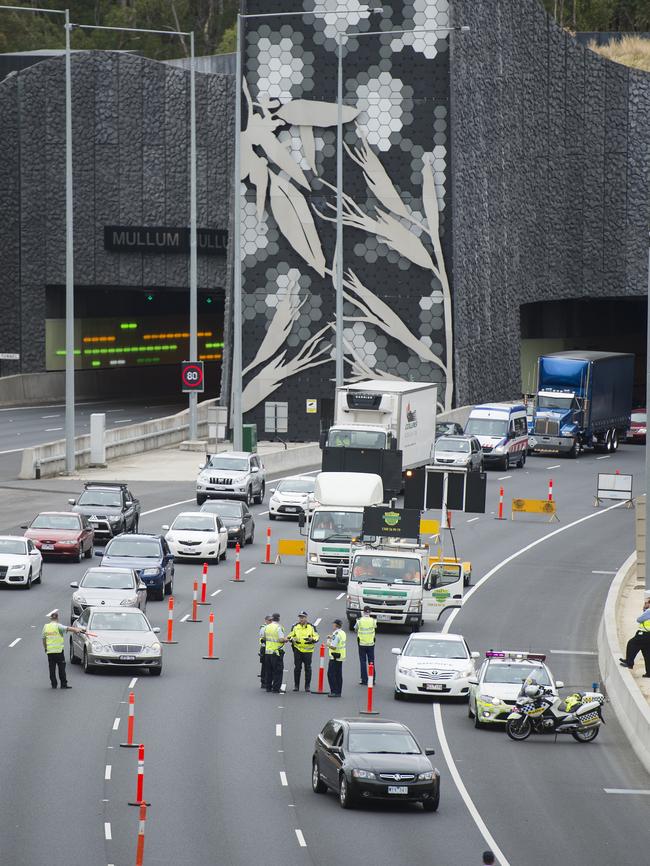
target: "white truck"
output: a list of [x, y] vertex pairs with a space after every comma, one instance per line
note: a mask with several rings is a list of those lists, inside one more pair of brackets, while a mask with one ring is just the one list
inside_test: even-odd
[[340, 572], [339, 581], [348, 583], [347, 590], [346, 615], [351, 629], [367, 604], [379, 624], [404, 625], [412, 632], [418, 631], [421, 625], [436, 622], [444, 610], [462, 605], [464, 584], [462, 563], [432, 561], [428, 545], [417, 545], [398, 541], [384, 540], [375, 544], [352, 545], [349, 580]]
[[348, 570], [352, 538], [360, 538], [364, 507], [381, 504], [383, 500], [383, 487], [381, 478], [377, 475], [366, 473], [323, 472], [316, 476], [313, 497], [316, 504], [308, 523], [302, 515], [299, 521], [307, 536], [307, 583], [310, 588], [316, 588], [319, 579], [336, 581], [338, 567]]
[[[335, 424], [321, 437], [321, 445], [324, 449], [323, 468], [333, 470], [351, 469], [355, 466], [362, 466], [356, 471], [373, 471], [367, 468], [374, 454], [378, 473], [382, 475], [386, 495], [391, 491], [388, 484], [381, 453], [401, 452], [401, 466], [396, 467], [403, 473], [409, 469], [424, 465], [432, 459], [435, 440], [437, 396], [437, 386], [431, 383], [383, 380], [362, 381], [336, 389], [335, 406]], [[349, 451], [350, 465], [345, 462], [345, 451]]]

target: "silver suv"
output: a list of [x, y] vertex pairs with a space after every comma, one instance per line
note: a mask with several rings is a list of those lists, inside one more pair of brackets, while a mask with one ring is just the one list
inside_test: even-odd
[[265, 493], [265, 469], [259, 456], [255, 453], [230, 451], [207, 456], [205, 465], [201, 466], [196, 485], [196, 500], [198, 505], [202, 505], [208, 498], [235, 498], [243, 500], [250, 506], [253, 502], [262, 503]]
[[443, 435], [436, 440], [434, 451], [434, 465], [464, 466], [469, 470], [483, 471], [483, 453], [478, 437], [470, 435]]

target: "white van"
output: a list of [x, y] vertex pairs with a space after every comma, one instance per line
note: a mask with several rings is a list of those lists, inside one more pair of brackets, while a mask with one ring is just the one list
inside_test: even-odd
[[465, 434], [476, 436], [481, 444], [485, 466], [495, 465], [501, 469], [507, 470], [513, 465], [520, 468], [524, 466], [528, 449], [528, 433], [526, 407], [521, 403], [493, 403], [475, 406], [471, 412], [465, 428]]

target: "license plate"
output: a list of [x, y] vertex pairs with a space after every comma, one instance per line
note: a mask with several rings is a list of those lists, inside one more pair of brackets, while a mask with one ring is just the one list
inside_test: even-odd
[[376, 617], [378, 621], [390, 621], [391, 619], [390, 615], [388, 614], [383, 614], [379, 613]]
[[285, 510], [287, 513], [295, 513], [299, 511], [300, 510], [296, 507], [292, 507], [287, 506], [286, 505]]
[[53, 550], [55, 546], [54, 544], [42, 544], [41, 549], [44, 550]]
[[136, 656], [134, 655], [121, 655], [119, 658], [120, 661], [127, 662], [132, 662], [136, 660]]
[[444, 690], [444, 685], [437, 683], [429, 683], [424, 685], [424, 689], [428, 691], [440, 691]]
[[408, 794], [408, 786], [388, 786], [388, 794], [404, 795]]

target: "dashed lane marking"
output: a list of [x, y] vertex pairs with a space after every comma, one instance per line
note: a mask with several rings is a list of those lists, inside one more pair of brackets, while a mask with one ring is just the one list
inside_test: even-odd
[[191, 498], [193, 499], [188, 499], [174, 502], [157, 508], [148, 510], [141, 512], [141, 517], [151, 514], [177, 506], [186, 504], [191, 502], [195, 502], [195, 498]]
[[571, 655], [596, 656], [598, 652], [594, 651], [568, 650], [556, 650], [550, 649], [550, 654]]
[[133, 689], [139, 678], [135, 677], [130, 681], [128, 688], [131, 689]]
[[640, 789], [625, 789], [603, 788], [604, 792], [608, 794], [620, 794], [635, 795], [650, 796], [650, 790]]
[[547, 467], [548, 470], [557, 469], [561, 468], [561, 464], [555, 464]]
[[117, 731], [119, 727], [120, 723], [120, 717], [116, 717], [114, 720], [113, 725], [113, 731]]
[[614, 575], [618, 572], [615, 571], [597, 570], [592, 570], [591, 574], [604, 575]]
[[612, 455], [603, 455], [596, 458], [598, 460], [610, 459], [608, 458]]
[[507, 475], [505, 476], [500, 477], [496, 480], [502, 481], [511, 479], [512, 477], [511, 475]]
[[61, 417], [61, 415], [59, 414], [52, 414], [48, 415], [45, 415], [40, 417], [44, 420], [47, 419], [51, 419]]
[[269, 514], [268, 509], [267, 511], [263, 511], [259, 513], [260, 516], [264, 516]]
[[306, 847], [307, 845], [303, 834], [301, 830], [297, 828], [294, 830], [300, 847]]
[[281, 785], [284, 786], [288, 786], [287, 775], [286, 777], [286, 772], [282, 771], [280, 771], [280, 775]]
[[187, 613], [181, 618], [180, 622], [186, 622], [191, 614]]
[[341, 592], [336, 596], [336, 600], [339, 600], [344, 597], [346, 593], [345, 592]]
[[12, 648], [18, 644], [22, 639], [23, 638], [17, 638], [9, 644], [9, 648]]
[[112, 840], [112, 835], [111, 826], [110, 822], [105, 822], [104, 825], [105, 839], [108, 841]]
[[320, 623], [321, 622], [321, 618], [320, 617], [315, 620], [314, 625], [315, 626], [317, 627]]
[[211, 593], [211, 597], [213, 597], [220, 593], [222, 590], [220, 589], [218, 589]]
[[279, 737], [282, 735], [282, 725], [280, 724], [276, 724], [275, 728], [276, 730], [276, 736]]
[[112, 765], [106, 765], [105, 768], [105, 774], [104, 778], [107, 782], [111, 780], [112, 770]]
[[249, 574], [256, 570], [256, 567], [254, 566], [245, 571], [245, 574]]
[[63, 427], [56, 427], [54, 428], [47, 428], [46, 427], [45, 432], [57, 432], [63, 430]]
[[473, 517], [475, 518], [468, 519], [467, 522], [468, 523], [474, 522], [479, 520], [481, 518], [477, 517]]

